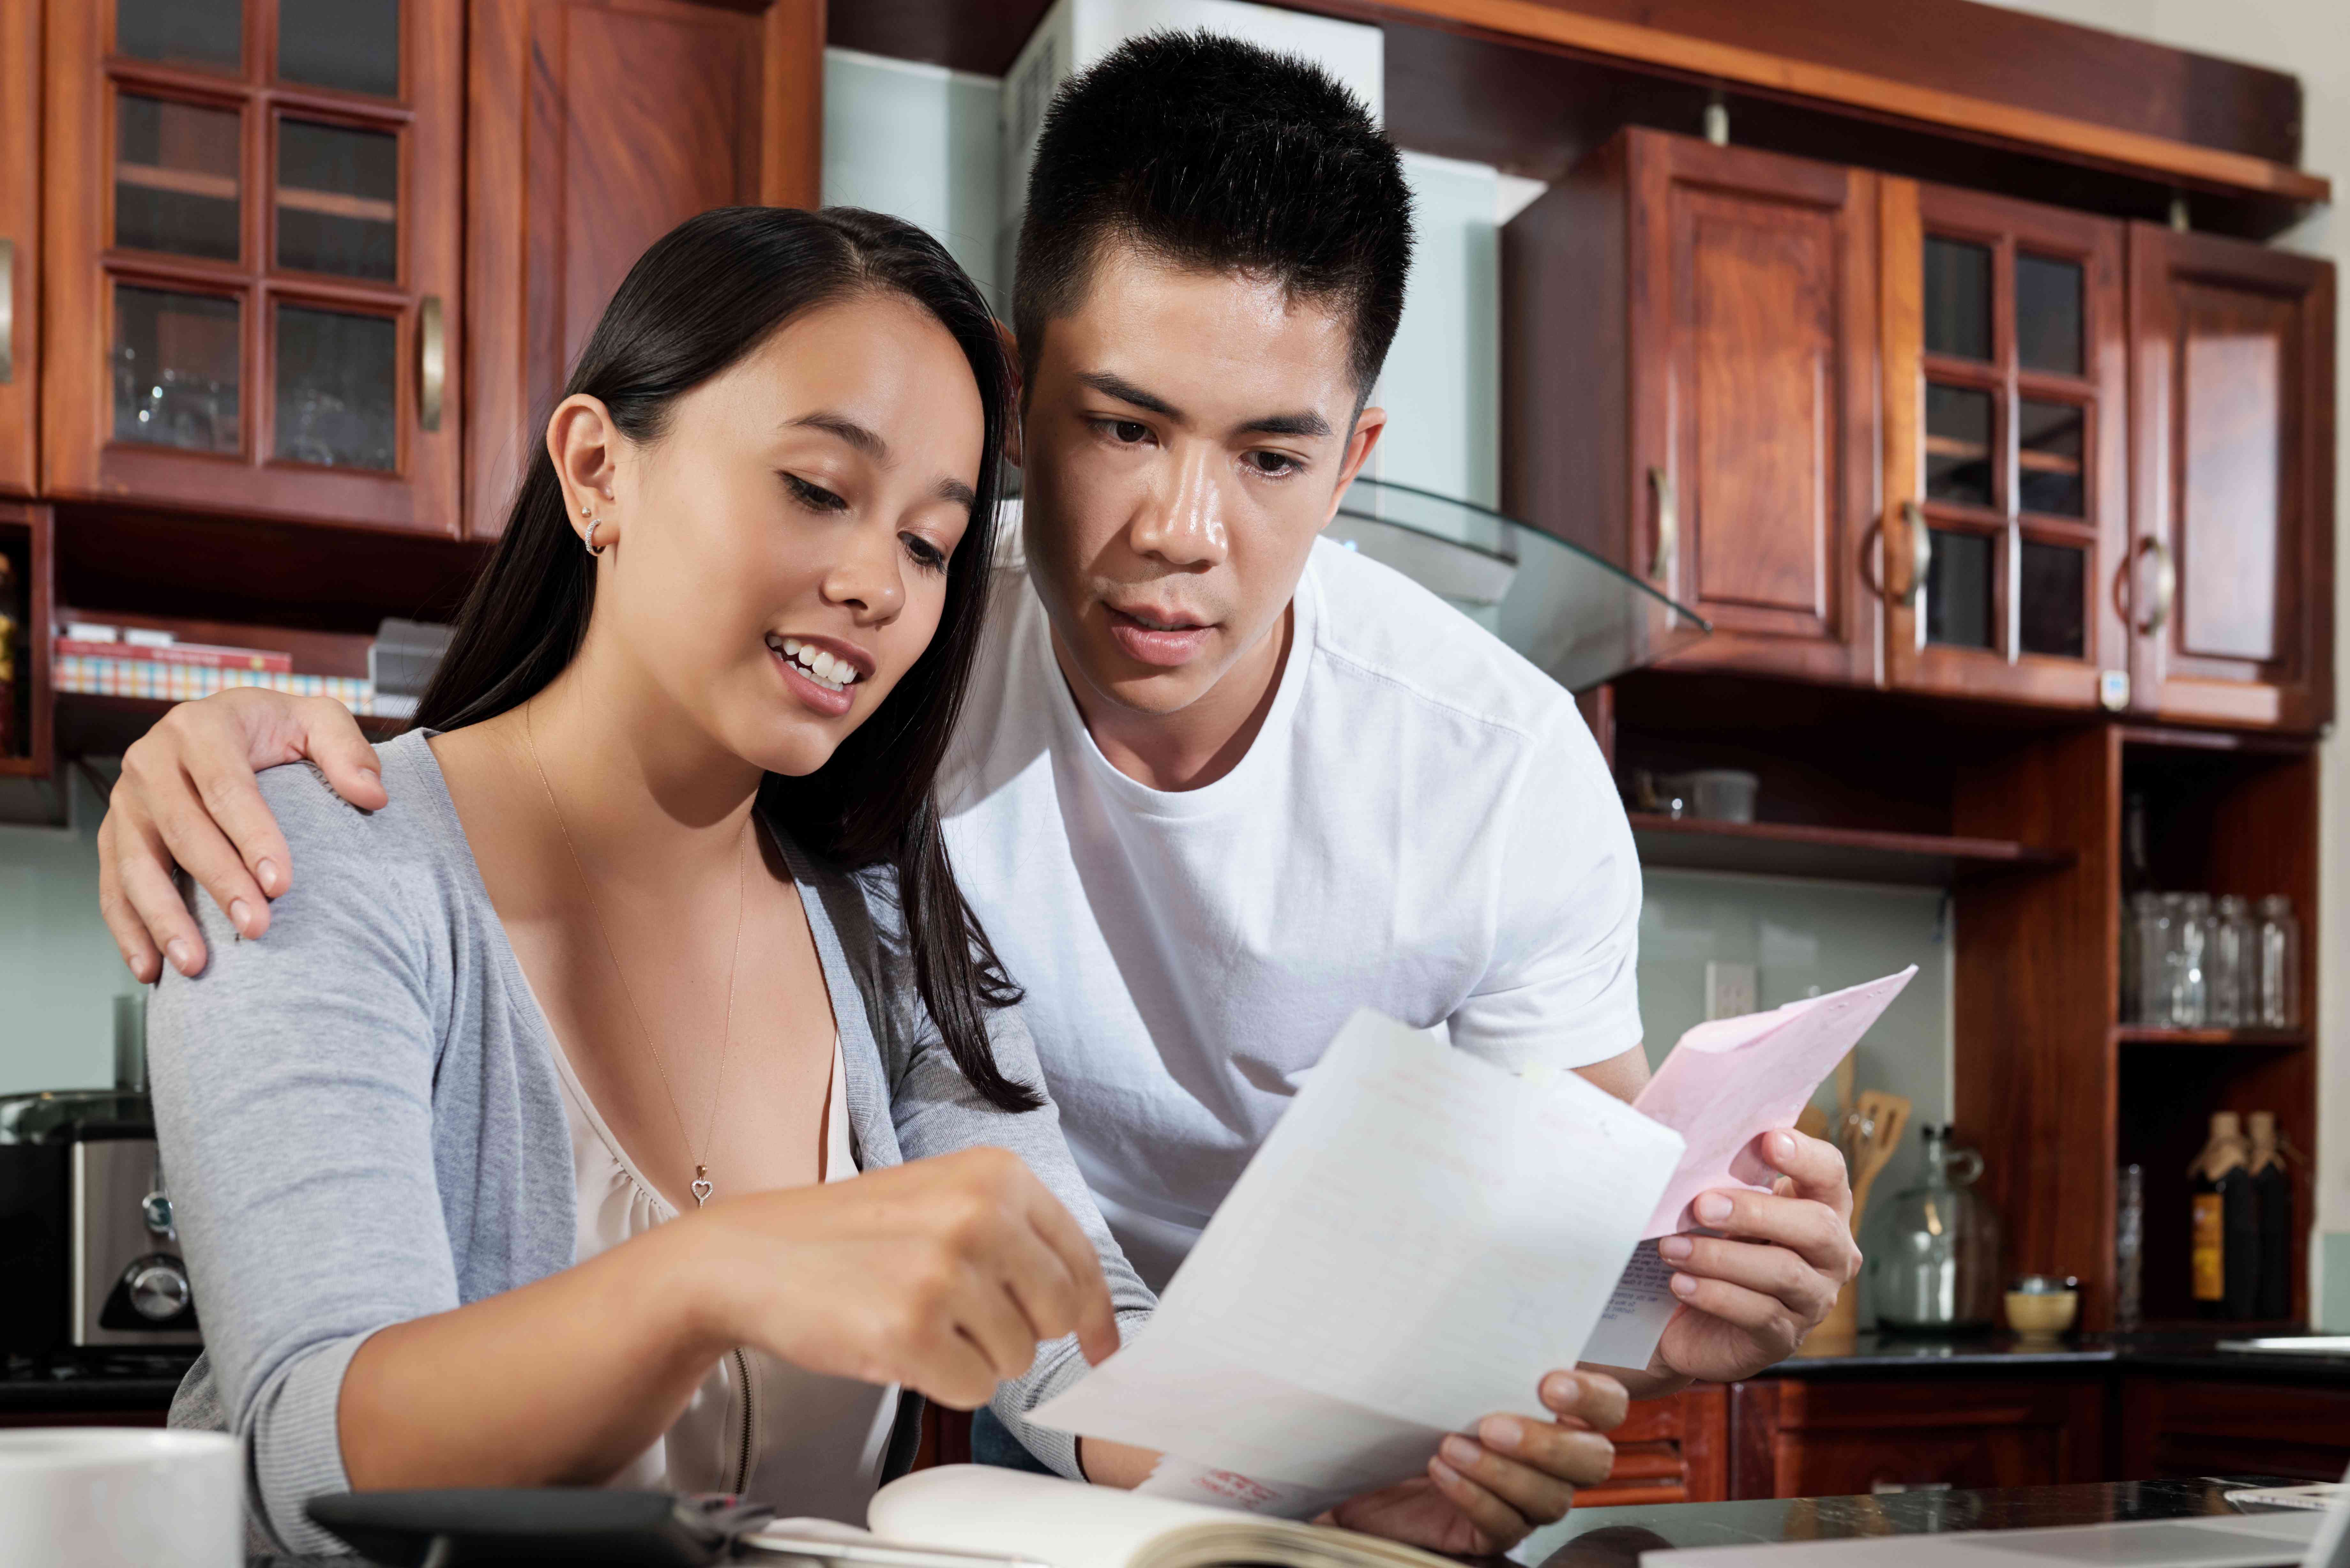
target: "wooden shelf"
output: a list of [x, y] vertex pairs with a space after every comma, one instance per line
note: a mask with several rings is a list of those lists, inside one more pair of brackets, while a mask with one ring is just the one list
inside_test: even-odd
[[[57, 692], [55, 696], [56, 748], [60, 756], [119, 755], [176, 704], [167, 700]], [[407, 728], [407, 721], [374, 716], [357, 716], [360, 728], [372, 740], [386, 740]]]
[[2054, 870], [2073, 863], [2071, 852], [2043, 849], [2012, 841], [1782, 823], [1731, 823], [1633, 811], [1629, 817], [1643, 867], [1738, 872], [1918, 886], [1944, 886], [2001, 872]]
[[2178, 1028], [2126, 1024], [2115, 1026], [2111, 1033], [2116, 1044], [2150, 1045], [2292, 1048], [2308, 1045], [2312, 1038], [2309, 1031], [2250, 1028]]

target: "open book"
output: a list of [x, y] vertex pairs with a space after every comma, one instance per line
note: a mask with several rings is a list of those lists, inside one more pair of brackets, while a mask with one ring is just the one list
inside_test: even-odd
[[[914, 1568], [922, 1559], [914, 1544], [975, 1555], [970, 1568], [1001, 1559], [1059, 1568], [1203, 1568], [1230, 1563], [1270, 1563], [1284, 1568], [1459, 1568], [1454, 1561], [1376, 1537], [1002, 1469], [958, 1464], [915, 1472], [879, 1489], [868, 1511], [874, 1535], [848, 1542], [827, 1568]], [[751, 1561], [812, 1555], [809, 1548], [849, 1534], [839, 1526], [785, 1520], [745, 1537], [738, 1543]], [[949, 1568], [942, 1561], [922, 1568]]]

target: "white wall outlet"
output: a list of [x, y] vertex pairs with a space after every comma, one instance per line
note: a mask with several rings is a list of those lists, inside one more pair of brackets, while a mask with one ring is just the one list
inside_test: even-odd
[[1743, 1015], [1758, 1011], [1758, 972], [1756, 965], [1710, 961], [1706, 964], [1706, 1017], [1709, 1021]]

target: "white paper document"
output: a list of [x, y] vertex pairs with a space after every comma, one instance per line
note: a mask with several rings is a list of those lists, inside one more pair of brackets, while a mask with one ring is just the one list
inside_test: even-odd
[[1264, 1511], [1289, 1511], [1321, 1495], [1347, 1495], [1421, 1473], [1440, 1438], [1495, 1411], [1539, 1411], [1539, 1377], [1577, 1362], [1682, 1154], [1682, 1137], [1571, 1073], [1539, 1086], [1367, 1011], [1347, 1024], [1215, 1214], [1137, 1340], [1032, 1416], [1046, 1427], [1158, 1449], [1189, 1462], [1170, 1467], [1164, 1490], [1190, 1498], [1217, 1488], [1289, 1495]]

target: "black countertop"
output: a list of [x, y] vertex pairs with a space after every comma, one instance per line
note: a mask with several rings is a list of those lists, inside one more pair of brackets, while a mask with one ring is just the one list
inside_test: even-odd
[[2150, 1331], [2122, 1334], [2074, 1334], [2054, 1341], [2027, 1341], [2007, 1334], [1939, 1335], [1862, 1334], [1846, 1348], [1794, 1355], [1765, 1375], [1823, 1377], [1962, 1372], [1977, 1376], [1987, 1373], [2095, 1372], [2102, 1368], [2167, 1372], [2211, 1377], [2350, 1384], [2350, 1355], [2230, 1352], [2217, 1348], [2221, 1340], [2261, 1336], [2261, 1332], [2216, 1326], [2209, 1330]]
[[196, 1353], [177, 1350], [79, 1354], [34, 1357], [16, 1355], [0, 1356], [0, 1416], [36, 1416], [48, 1412], [157, 1411], [166, 1409]]
[[1513, 1557], [1545, 1568], [1635, 1568], [1640, 1552], [1666, 1549], [2055, 1527], [2122, 1521], [2174, 1519], [2239, 1513], [2224, 1493], [2247, 1487], [2297, 1486], [2304, 1483], [2258, 1476], [2179, 1481], [2126, 1482], [1981, 1490], [1950, 1490], [1762, 1501], [1671, 1504], [1578, 1510], [1534, 1536]]

